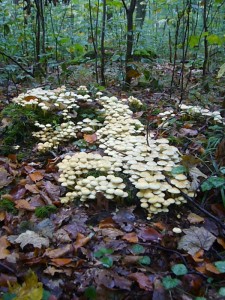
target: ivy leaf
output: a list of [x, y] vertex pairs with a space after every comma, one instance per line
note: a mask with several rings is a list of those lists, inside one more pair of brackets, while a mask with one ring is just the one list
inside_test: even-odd
[[94, 257], [96, 258], [100, 258], [105, 255], [110, 254], [112, 254], [114, 252], [113, 249], [107, 248], [109, 249], [105, 248], [102, 248], [100, 249], [94, 253]]
[[221, 287], [218, 292], [219, 295], [221, 296], [225, 296], [225, 287]]
[[219, 188], [224, 186], [225, 184], [225, 178], [221, 177], [211, 177], [209, 178], [205, 181], [202, 183], [201, 188], [203, 192], [208, 191], [214, 188]]
[[181, 281], [175, 278], [172, 278], [171, 276], [167, 276], [162, 279], [162, 283], [165, 289], [172, 289], [178, 286], [181, 282]]
[[139, 259], [139, 263], [143, 265], [149, 265], [151, 262], [151, 260], [149, 256], [144, 256]]
[[133, 253], [138, 254], [142, 253], [146, 250], [145, 249], [142, 245], [136, 244], [137, 245], [133, 245], [131, 249]]
[[185, 166], [176, 166], [178, 167], [173, 167], [171, 171], [171, 174], [174, 175], [178, 174], [182, 174], [186, 172], [187, 172], [187, 170]]
[[225, 273], [225, 261], [218, 261], [214, 263], [216, 267], [220, 272], [221, 273]]
[[97, 297], [96, 288], [93, 286], [91, 286], [85, 289], [85, 297], [89, 300], [95, 300]]
[[113, 265], [113, 259], [111, 257], [105, 256], [100, 259], [100, 260], [103, 265], [104, 266], [108, 268], [112, 267]]
[[173, 265], [171, 269], [174, 274], [178, 276], [184, 275], [187, 274], [188, 271], [185, 265], [183, 264], [177, 264]]

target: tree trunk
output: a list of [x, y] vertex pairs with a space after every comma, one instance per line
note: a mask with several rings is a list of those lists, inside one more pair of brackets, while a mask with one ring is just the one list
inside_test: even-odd
[[106, 19], [106, 0], [103, 0], [103, 11], [102, 24], [101, 41], [101, 83], [104, 87], [105, 85], [105, 73], [104, 75], [105, 67], [105, 49], [104, 45], [105, 37]]
[[204, 38], [204, 54], [203, 71], [203, 76], [204, 78], [207, 74], [209, 70], [209, 56], [208, 41], [206, 33], [208, 32], [207, 17], [207, 6], [208, 2], [207, 0], [203, 0], [203, 27], [205, 35]]

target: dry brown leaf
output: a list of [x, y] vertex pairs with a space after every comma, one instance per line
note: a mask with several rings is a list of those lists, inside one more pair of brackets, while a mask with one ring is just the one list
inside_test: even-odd
[[7, 240], [7, 236], [3, 235], [5, 236], [0, 237], [0, 259], [5, 259], [10, 253], [10, 251], [6, 248], [9, 247], [11, 245], [9, 241]]
[[203, 222], [204, 222], [204, 218], [203, 218], [200, 216], [194, 213], [190, 213], [187, 218], [190, 223], [193, 224], [197, 224]]
[[12, 182], [14, 178], [11, 176], [10, 175], [5, 169], [6, 168], [0, 167], [0, 189], [3, 188], [3, 187], [8, 185]]
[[114, 228], [105, 228], [101, 230], [102, 235], [108, 237], [112, 238], [110, 239], [115, 239], [120, 236], [123, 236], [124, 234], [124, 232], [118, 229]]
[[94, 234], [89, 234], [86, 238], [83, 234], [79, 233], [78, 232], [76, 240], [74, 244], [74, 247], [77, 252], [77, 248], [78, 249], [85, 245], [89, 242], [93, 235]]
[[44, 176], [40, 171], [36, 171], [34, 172], [29, 174], [29, 178], [30, 177], [32, 181], [36, 182], [42, 180]]
[[148, 277], [144, 274], [140, 272], [135, 272], [137, 273], [132, 273], [128, 275], [128, 278], [132, 279], [137, 282], [140, 288], [145, 290], [148, 291], [152, 291], [153, 289], [152, 283]]
[[141, 258], [143, 258], [143, 256], [137, 255], [127, 255], [122, 259], [122, 263], [125, 265], [128, 265], [129, 267], [129, 265], [138, 263]]
[[23, 199], [15, 201], [16, 205], [15, 207], [18, 209], [22, 209], [30, 211], [34, 211], [35, 209], [35, 207], [31, 206], [29, 202], [27, 200]]
[[53, 263], [58, 266], [63, 266], [68, 264], [72, 262], [72, 259], [70, 258], [54, 258], [50, 261]]
[[94, 132], [94, 134], [89, 135], [91, 134], [84, 134], [84, 136], [83, 137], [86, 142], [91, 144], [95, 142], [96, 142], [97, 138], [97, 136]]
[[200, 250], [191, 257], [193, 258], [195, 262], [203, 262], [204, 260], [203, 256], [204, 254], [204, 250], [200, 249], [202, 250]]
[[158, 241], [162, 239], [162, 235], [157, 231], [154, 228], [148, 227], [144, 228], [143, 228], [139, 231], [138, 236], [140, 238], [143, 240], [148, 241]]
[[116, 224], [112, 218], [113, 217], [109, 217], [103, 220], [99, 223], [99, 227], [100, 229], [107, 228], [115, 228], [116, 226]]
[[5, 212], [4, 211], [0, 211], [0, 221], [3, 221], [5, 218]]
[[67, 254], [72, 251], [72, 246], [73, 245], [69, 244], [64, 246], [63, 247], [52, 250], [53, 249], [47, 249], [44, 254], [46, 256], [53, 259], [56, 258], [62, 257], [63, 256]]
[[221, 272], [211, 263], [207, 263], [205, 266], [207, 271], [208, 271], [215, 274], [220, 274]]
[[38, 194], [40, 192], [38, 188], [35, 184], [26, 184], [25, 187], [28, 191], [34, 194]]
[[225, 250], [225, 239], [221, 238], [218, 237], [217, 240], [217, 241]]
[[123, 236], [122, 239], [127, 241], [131, 243], [138, 243], [139, 240], [137, 234], [134, 232], [130, 232], [132, 233], [128, 233]]

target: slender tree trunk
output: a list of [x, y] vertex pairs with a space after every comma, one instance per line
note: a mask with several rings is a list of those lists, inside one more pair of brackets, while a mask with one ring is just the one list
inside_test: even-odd
[[104, 75], [105, 67], [105, 50], [104, 43], [105, 39], [106, 21], [106, 0], [103, 0], [103, 11], [102, 24], [101, 41], [101, 83], [104, 87], [106, 83], [105, 80], [105, 73]]
[[127, 39], [126, 58], [126, 73], [125, 84], [128, 88], [130, 86], [131, 82], [131, 78], [129, 75], [130, 68], [128, 64], [132, 57], [133, 43], [133, 35], [134, 37], [133, 30], [133, 17], [135, 9], [136, 4], [136, 0], [131, 0], [129, 8], [127, 6], [124, 0], [122, 0], [126, 12], [127, 24]]
[[207, 0], [203, 0], [203, 27], [205, 35], [204, 36], [204, 54], [203, 71], [203, 76], [204, 78], [207, 74], [209, 70], [209, 53], [208, 42], [206, 33], [208, 32], [207, 17], [207, 8], [208, 2]]

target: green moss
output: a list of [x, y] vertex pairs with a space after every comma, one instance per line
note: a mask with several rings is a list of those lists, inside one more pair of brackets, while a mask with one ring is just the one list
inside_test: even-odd
[[35, 213], [36, 217], [41, 218], [45, 218], [50, 216], [51, 214], [56, 212], [57, 210], [57, 208], [53, 205], [47, 205], [45, 206], [39, 207], [35, 209]]
[[109, 174], [106, 172], [94, 170], [92, 170], [90, 171], [87, 173], [86, 173], [84, 177], [87, 178], [88, 176], [92, 176], [96, 178], [100, 176], [106, 176]]
[[2, 142], [1, 149], [3, 153], [12, 152], [13, 146], [18, 144], [20, 145], [22, 144], [28, 148], [34, 144], [34, 139], [32, 136], [32, 132], [37, 130], [36, 126], [33, 124], [37, 121], [43, 124], [51, 123], [52, 124], [59, 124], [62, 117], [58, 115], [54, 112], [50, 112], [44, 113], [39, 107], [35, 108], [28, 108], [15, 104], [11, 104], [4, 108], [1, 113], [0, 116], [1, 119], [7, 118], [9, 120], [9, 124], [3, 129], [2, 133]]
[[4, 199], [0, 200], [0, 210], [10, 212], [13, 214], [15, 214], [19, 211], [15, 208], [15, 204], [11, 201], [7, 199], [2, 198]]

